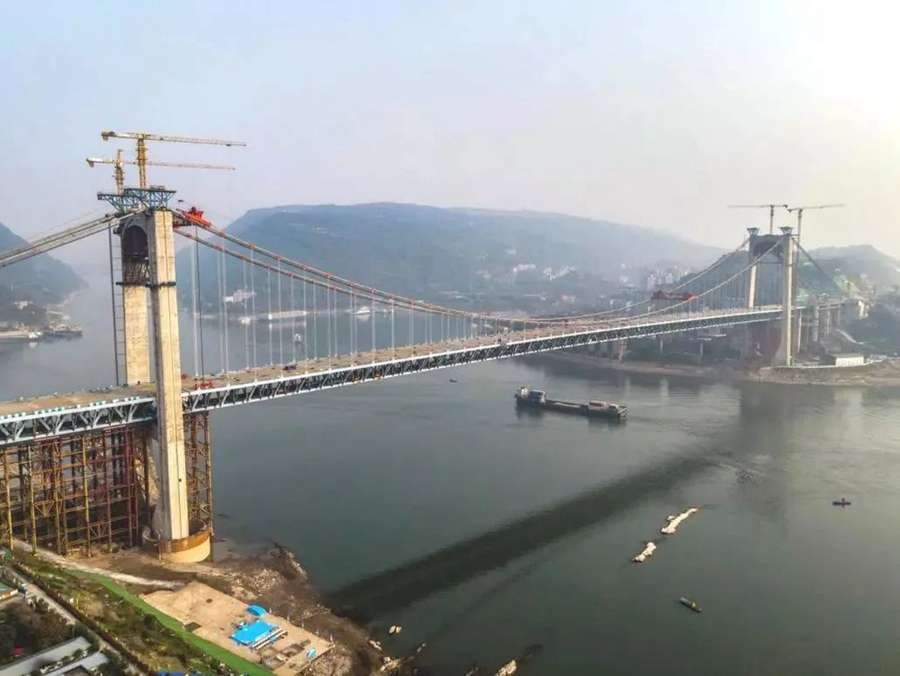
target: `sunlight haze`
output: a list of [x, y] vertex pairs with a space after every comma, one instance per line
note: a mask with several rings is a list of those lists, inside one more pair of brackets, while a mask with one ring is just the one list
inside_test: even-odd
[[742, 239], [744, 228], [768, 222], [765, 210], [727, 210], [728, 204], [778, 202], [797, 204], [844, 203], [844, 208], [809, 213], [803, 222], [806, 246], [869, 243], [900, 256], [898, 170], [900, 96], [893, 77], [900, 55], [894, 30], [900, 11], [888, 3], [788, 2], [535, 2], [519, 0], [484, 2], [161, 2], [151, 3], [6, 3], [0, 9], [3, 112], [0, 128], [0, 220], [27, 238], [103, 206], [94, 193], [112, 189], [111, 167], [87, 168], [84, 157], [134, 151], [131, 143], [101, 141], [103, 129], [245, 140], [247, 149], [150, 144], [149, 159], [234, 164], [239, 170], [231, 173], [150, 168], [151, 183], [164, 183], [223, 222], [251, 208], [293, 203], [349, 203], [381, 201], [563, 212], [661, 229], [729, 249]]

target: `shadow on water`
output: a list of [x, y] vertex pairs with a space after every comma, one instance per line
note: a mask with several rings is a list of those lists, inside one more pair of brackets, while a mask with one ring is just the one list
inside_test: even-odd
[[565, 361], [555, 358], [551, 355], [535, 355], [522, 358], [524, 364], [551, 377], [589, 379], [594, 382], [607, 383], [619, 389], [629, 386], [651, 389], [658, 386], [661, 380], [666, 380], [669, 388], [687, 394], [699, 395], [718, 381], [713, 377], [687, 376], [676, 374], [667, 374], [645, 373], [615, 369], [600, 363], [590, 361], [578, 362]]
[[701, 450], [665, 460], [608, 484], [591, 489], [546, 510], [534, 513], [397, 567], [365, 578], [329, 594], [331, 607], [361, 620], [369, 619], [409, 605], [441, 591], [457, 586], [486, 572], [500, 567], [582, 530], [602, 522], [641, 503], [654, 496], [666, 493], [687, 479], [718, 465], [716, 454], [706, 447]]
[[772, 383], [744, 383], [738, 386], [740, 391], [739, 406], [742, 421], [748, 429], [754, 429], [758, 426], [775, 427], [781, 428], [786, 424], [795, 425], [798, 417], [810, 412], [817, 412], [833, 408], [843, 392], [842, 388], [830, 387], [818, 387], [788, 386]]
[[764, 447], [780, 456], [788, 451], [791, 427], [808, 412], [835, 408], [839, 394], [832, 388], [802, 388], [794, 390], [755, 384], [740, 387], [738, 415], [723, 429], [707, 437], [688, 452], [669, 457], [607, 484], [595, 487], [548, 508], [502, 525], [494, 529], [393, 568], [364, 578], [329, 594], [332, 607], [361, 620], [367, 620], [407, 606], [508, 564], [635, 507], [656, 496], [665, 495], [708, 470], [730, 465], [737, 471], [736, 482], [752, 480], [744, 468], [751, 454]]

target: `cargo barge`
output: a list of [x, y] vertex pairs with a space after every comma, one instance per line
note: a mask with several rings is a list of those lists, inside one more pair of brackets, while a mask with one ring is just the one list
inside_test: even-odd
[[59, 338], [63, 338], [67, 339], [71, 338], [82, 337], [83, 333], [81, 327], [64, 324], [53, 324], [43, 329], [42, 333], [44, 338], [48, 339]]
[[614, 404], [601, 401], [591, 401], [586, 404], [554, 400], [548, 398], [543, 390], [533, 390], [523, 385], [515, 395], [516, 404], [517, 408], [552, 411], [562, 413], [574, 414], [592, 418], [598, 418], [623, 421], [627, 418], [627, 406], [623, 404]]

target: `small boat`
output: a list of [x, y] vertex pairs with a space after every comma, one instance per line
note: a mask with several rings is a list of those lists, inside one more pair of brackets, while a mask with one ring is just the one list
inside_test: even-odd
[[680, 599], [680, 603], [693, 611], [699, 613], [703, 610], [698, 606], [696, 602], [683, 597]]
[[496, 673], [495, 676], [510, 676], [517, 671], [517, 663], [515, 659], [502, 666]]
[[850, 506], [852, 503], [845, 498], [841, 498], [841, 500], [836, 500], [831, 503], [835, 506], [842, 506], [840, 507]]
[[453, 383], [457, 383], [459, 381], [455, 378], [451, 378], [450, 377], [449, 382]]

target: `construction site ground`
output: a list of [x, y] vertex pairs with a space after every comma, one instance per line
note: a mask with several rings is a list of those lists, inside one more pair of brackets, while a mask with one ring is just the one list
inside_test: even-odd
[[[267, 648], [258, 652], [238, 644], [230, 638], [241, 621], [252, 623], [255, 619], [248, 615], [246, 603], [195, 580], [177, 590], [159, 590], [142, 596], [148, 604], [164, 613], [179, 620], [184, 626], [199, 625], [191, 632], [255, 663], [265, 656], [270, 658], [273, 671], [280, 675], [294, 674], [307, 666], [316, 656], [323, 655], [333, 647], [332, 643], [275, 615], [267, 614], [261, 619], [269, 624], [288, 633]], [[307, 657], [309, 649], [315, 649], [314, 658]]]
[[[225, 549], [225, 543], [215, 543], [215, 563], [174, 564], [160, 561], [136, 549], [82, 559], [59, 559], [84, 571], [92, 571], [112, 576], [140, 596], [143, 603], [150, 600], [145, 596], [162, 589], [179, 588], [195, 580], [240, 602], [241, 613], [229, 620], [235, 622], [243, 617], [243, 611], [250, 604], [259, 605], [280, 618], [290, 618], [291, 623], [332, 643], [332, 647], [306, 667], [302, 673], [309, 676], [368, 675], [382, 667], [383, 654], [371, 647], [366, 629], [348, 619], [335, 615], [320, 602], [305, 573], [291, 552], [277, 545], [261, 550]], [[291, 645], [283, 639], [277, 644]]]

